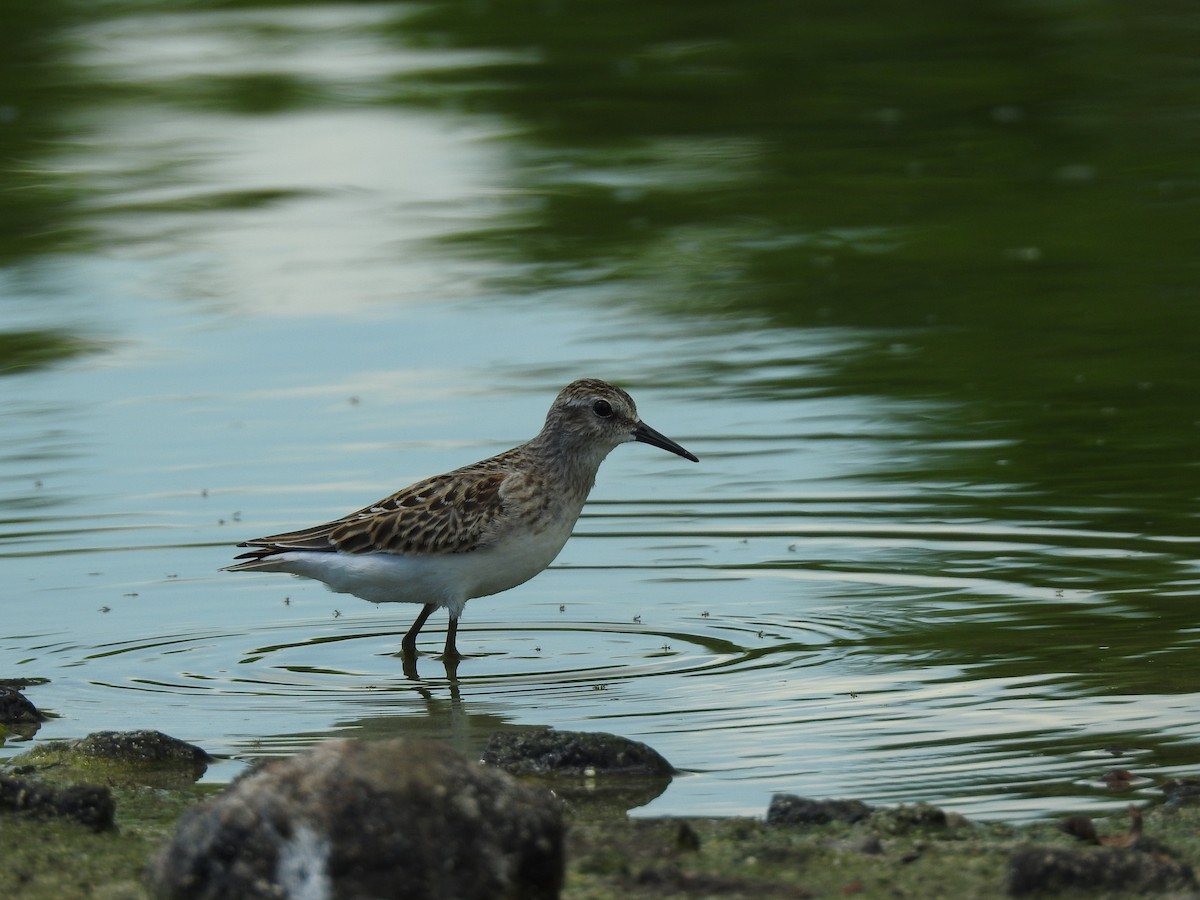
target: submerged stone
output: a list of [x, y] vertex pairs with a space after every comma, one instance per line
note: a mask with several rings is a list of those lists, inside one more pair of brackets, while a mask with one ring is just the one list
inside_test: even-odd
[[57, 779], [83, 777], [111, 779], [116, 782], [141, 783], [160, 786], [189, 784], [204, 774], [211, 757], [199, 747], [156, 731], [142, 730], [126, 732], [107, 731], [94, 733], [77, 740], [47, 742], [16, 758], [14, 762], [31, 766]]
[[465, 761], [440, 743], [391, 740], [378, 742], [330, 741], [298, 757], [271, 761], [236, 781], [223, 794], [187, 812], [172, 840], [151, 864], [147, 876], [157, 896], [165, 898], [261, 898], [402, 897], [414, 900], [548, 900], [558, 897], [564, 872], [562, 806], [548, 792], [524, 786], [503, 772]]
[[614, 775], [668, 778], [676, 772], [668, 761], [646, 744], [619, 736], [600, 732], [555, 731], [551, 728], [525, 731], [502, 731], [491, 734], [483, 754], [483, 761], [514, 774], [587, 776]]

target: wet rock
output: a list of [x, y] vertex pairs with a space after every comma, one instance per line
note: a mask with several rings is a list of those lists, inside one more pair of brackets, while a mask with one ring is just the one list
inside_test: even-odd
[[542, 778], [574, 810], [586, 805], [590, 816], [612, 815], [623, 816], [629, 809], [648, 804], [669, 786], [675, 770], [661, 755], [645, 744], [615, 735], [595, 732], [575, 732], [538, 729], [526, 731], [506, 731], [493, 733], [484, 750], [482, 760], [518, 776]]
[[40, 723], [42, 717], [36, 707], [17, 689], [5, 686], [0, 686], [0, 723], [7, 726], [35, 724]]
[[614, 775], [668, 778], [676, 771], [659, 753], [644, 743], [602, 732], [579, 732], [539, 729], [526, 731], [502, 731], [491, 734], [483, 754], [483, 762], [520, 775], [559, 775], [582, 776]]
[[0, 776], [0, 811], [17, 813], [39, 817], [55, 817], [73, 820], [95, 831], [103, 831], [113, 827], [115, 808], [115, 803], [110, 790], [106, 787], [90, 785], [81, 785], [59, 788], [25, 779]]
[[772, 797], [767, 814], [767, 825], [821, 825], [837, 822], [851, 824], [862, 821], [871, 816], [873, 808], [858, 800], [815, 800], [788, 794], [777, 794]]
[[36, 707], [20, 691], [17, 685], [7, 684], [0, 684], [0, 727], [0, 735], [4, 729], [27, 740], [33, 737], [39, 729], [44, 717]]
[[209, 755], [199, 747], [156, 731], [143, 730], [126, 732], [105, 731], [91, 734], [81, 739], [46, 743], [17, 758], [13, 762], [34, 766], [39, 770], [56, 777], [99, 777], [116, 782], [149, 784], [157, 786], [180, 786], [192, 783], [204, 773], [210, 760]]
[[1132, 850], [1105, 847], [1084, 849], [1026, 846], [1014, 850], [1010, 856], [1006, 879], [1006, 890], [1010, 896], [1024, 896], [1037, 893], [1052, 894], [1073, 890], [1079, 891], [1140, 893], [1154, 891], [1189, 889], [1196, 885], [1194, 873], [1188, 865], [1166, 857]]
[[151, 765], [170, 765], [193, 769], [200, 775], [204, 772], [210, 759], [209, 755], [199, 747], [156, 731], [143, 730], [126, 732], [105, 731], [92, 733], [84, 738], [70, 742], [70, 748], [73, 752], [95, 759], [109, 759]]
[[190, 810], [180, 822], [173, 840], [151, 864], [147, 875], [157, 896], [165, 898], [263, 898], [404, 897], [410, 900], [544, 900], [558, 897], [564, 871], [561, 805], [547, 792], [522, 785], [503, 772], [463, 760], [441, 744], [392, 740], [379, 742], [330, 741], [301, 756], [268, 762], [235, 782], [218, 797]]

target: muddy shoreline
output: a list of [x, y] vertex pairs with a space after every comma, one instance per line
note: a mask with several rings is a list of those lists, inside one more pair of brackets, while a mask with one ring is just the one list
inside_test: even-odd
[[[873, 808], [851, 797], [832, 800], [777, 796], [761, 818], [637, 818], [627, 815], [668, 775], [650, 748], [617, 737], [547, 731], [528, 741], [498, 740], [508, 759], [492, 753], [485, 767], [514, 771], [516, 780], [545, 794], [561, 812], [565, 876], [560, 896], [566, 900], [680, 897], [1002, 897], [1006, 896], [1125, 897], [1137, 893], [1180, 898], [1200, 896], [1195, 874], [1200, 866], [1200, 784], [1186, 780], [1165, 786], [1163, 804], [1096, 821], [1080, 816], [1022, 826], [972, 822], [950, 811], [923, 805]], [[93, 735], [75, 742], [46, 742], [0, 767], [0, 826], [3, 830], [3, 896], [18, 898], [98, 898], [129, 900], [162, 896], [146, 878], [147, 865], [171, 841], [181, 817], [202, 802], [210, 805], [231, 786], [193, 784], [203, 769], [203, 751], [154, 732]]]

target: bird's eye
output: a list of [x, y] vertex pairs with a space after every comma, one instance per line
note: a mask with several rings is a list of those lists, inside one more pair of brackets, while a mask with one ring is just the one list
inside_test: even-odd
[[610, 417], [613, 413], [612, 406], [608, 401], [601, 399], [595, 401], [592, 407], [593, 412], [598, 416], [604, 418]]

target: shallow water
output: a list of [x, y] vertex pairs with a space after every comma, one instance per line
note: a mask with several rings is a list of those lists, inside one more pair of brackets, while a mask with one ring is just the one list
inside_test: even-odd
[[[163, 13], [152, 3], [83, 21], [51, 2], [9, 30], [39, 78], [16, 78], [4, 118], [17, 164], [4, 171], [5, 248], [0, 266], [0, 550], [4, 574], [0, 677], [48, 678], [27, 693], [51, 718], [36, 741], [110, 728], [160, 728], [223, 757], [205, 777], [223, 782], [256, 755], [290, 753], [332, 735], [436, 737], [474, 754], [494, 729], [544, 725], [618, 732], [650, 743], [686, 773], [639, 813], [762, 814], [772, 792], [943, 804], [973, 816], [1010, 819], [1120, 808], [1200, 764], [1198, 383], [1195, 251], [1180, 235], [1200, 196], [1190, 172], [1191, 119], [1174, 114], [1192, 90], [1190, 19], [1069, 19], [999, 7], [984, 22], [929, 4], [899, 33], [818, 9], [787, 45], [768, 4], [729, 35], [690, 5], [665, 4], [661, 21], [593, 8], [568, 22], [533, 15], [519, 36], [500, 26], [524, 4], [476, 6], [474, 19], [445, 4], [290, 5]], [[557, 388], [585, 374], [626, 386], [648, 422], [702, 457], [698, 466], [643, 445], [620, 446], [605, 464], [576, 533], [552, 568], [518, 590], [469, 603], [458, 641], [468, 656], [452, 679], [436, 658], [445, 618], [430, 620], [415, 674], [394, 655], [416, 607], [377, 607], [290, 577], [220, 574], [238, 540], [330, 519], [420, 478], [507, 448], [534, 434]], [[1116, 46], [1147, 54], [1156, 68], [1114, 90], [1103, 65]], [[1112, 794], [1100, 777], [1114, 767], [1135, 772], [1133, 793]], [[1125, 136], [1135, 111], [1143, 141]]]

